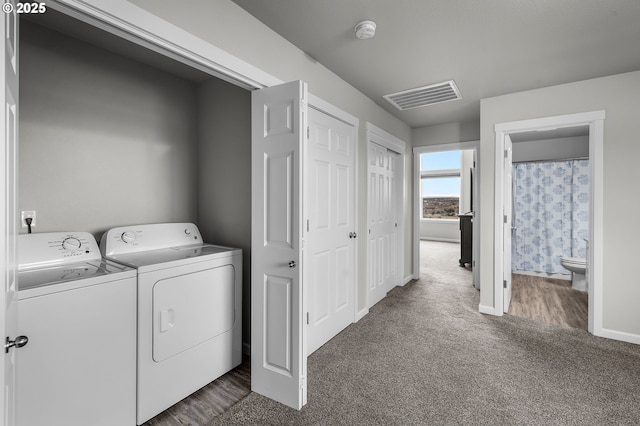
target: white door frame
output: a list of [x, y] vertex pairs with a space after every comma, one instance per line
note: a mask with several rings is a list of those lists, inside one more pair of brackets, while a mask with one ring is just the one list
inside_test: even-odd
[[212, 44], [199, 38], [132, 3], [127, 0], [47, 0], [46, 6], [122, 38], [147, 48], [226, 81], [249, 90], [272, 86], [285, 82], [232, 55]]
[[[4, 15], [0, 24], [0, 32], [3, 36], [0, 49], [0, 56], [2, 60], [2, 68], [3, 82], [0, 91], [0, 102], [2, 113], [0, 120], [0, 132], [3, 136], [3, 145], [0, 149], [0, 163], [2, 167], [0, 173], [0, 227], [3, 231], [3, 238], [0, 243], [0, 330], [5, 338], [13, 340], [17, 338], [19, 333], [18, 325], [17, 282], [17, 178], [18, 166], [17, 162], [18, 118], [19, 105], [18, 94], [19, 23], [15, 10], [16, 0], [5, 3], [14, 9]], [[0, 365], [0, 377], [2, 388], [0, 392], [0, 423], [10, 426], [16, 422], [16, 381], [16, 348], [9, 349], [5, 347], [3, 361]]]
[[[413, 194], [414, 203], [413, 266], [414, 264], [413, 278], [417, 280], [420, 276], [420, 221], [422, 216], [421, 207], [420, 180], [420, 154], [438, 152], [460, 150], [476, 150], [476, 158], [479, 158], [480, 144], [480, 140], [434, 145], [422, 146], [413, 148], [414, 160], [414, 196]], [[479, 288], [480, 266], [479, 240], [480, 232], [480, 196], [476, 189], [474, 196], [474, 212], [472, 232], [472, 246], [473, 284]], [[480, 162], [476, 160], [476, 168], [473, 185], [476, 188], [480, 188]]]
[[505, 202], [512, 202], [503, 198], [504, 162], [505, 136], [510, 134], [536, 130], [547, 130], [584, 125], [589, 125], [589, 158], [591, 178], [590, 195], [590, 218], [589, 227], [590, 235], [588, 267], [589, 296], [588, 301], [588, 331], [597, 336], [608, 337], [603, 327], [603, 267], [603, 155], [605, 110], [525, 120], [495, 124], [495, 183], [494, 192], [495, 196], [494, 215], [494, 315], [499, 316], [503, 315], [503, 267], [504, 259], [502, 253], [503, 229], [503, 207]]
[[[404, 271], [404, 244], [405, 240], [404, 235], [405, 226], [404, 215], [404, 207], [406, 204], [405, 160], [406, 152], [406, 142], [383, 130], [369, 122], [366, 123], [367, 137], [367, 152], [369, 157], [369, 151], [368, 146], [371, 142], [375, 143], [400, 154], [398, 177], [399, 192], [401, 201], [401, 205], [400, 214], [398, 219], [399, 227], [398, 241], [397, 243], [399, 248], [398, 252], [396, 270], [396, 285], [404, 285], [414, 277], [409, 276], [407, 280], [403, 277]], [[370, 267], [369, 263], [371, 261], [367, 243], [367, 274], [369, 273]], [[366, 307], [370, 309], [369, 302], [369, 289], [367, 284], [367, 298]], [[367, 228], [370, 222], [369, 211], [367, 217]], [[370, 200], [368, 200], [366, 205], [370, 205]], [[368, 165], [371, 158], [367, 158]], [[370, 191], [367, 187], [367, 195]], [[367, 277], [368, 284], [370, 277]]]

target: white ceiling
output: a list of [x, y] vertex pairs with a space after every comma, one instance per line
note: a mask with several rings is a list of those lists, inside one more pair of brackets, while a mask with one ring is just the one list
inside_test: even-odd
[[[478, 120], [480, 115], [480, 99], [526, 90], [631, 71], [640, 70], [640, 0], [259, 0], [232, 0], [237, 4], [410, 126], [419, 127], [448, 122]], [[399, 111], [382, 98], [386, 94], [445, 81], [454, 79], [462, 95], [462, 100], [403, 111]], [[362, 20], [374, 20], [377, 24], [376, 36], [368, 40], [355, 39], [354, 26]]]

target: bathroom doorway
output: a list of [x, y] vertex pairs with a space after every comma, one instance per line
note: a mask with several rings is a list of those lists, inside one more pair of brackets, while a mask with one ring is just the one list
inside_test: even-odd
[[[588, 167], [591, 183], [589, 190], [589, 249], [586, 258], [586, 275], [588, 283], [588, 316], [587, 329], [593, 334], [602, 335], [602, 256], [603, 166], [603, 131], [605, 115], [604, 111], [591, 112], [497, 124], [495, 128], [496, 136], [496, 176], [495, 183], [496, 203], [494, 252], [495, 266], [494, 300], [497, 311], [501, 306], [508, 312], [509, 298], [512, 290], [511, 279], [507, 280], [506, 271], [511, 275], [511, 261], [505, 253], [512, 255], [511, 234], [515, 225], [511, 211], [513, 199], [507, 192], [506, 186], [513, 157], [511, 150], [506, 150], [512, 143], [512, 138], [517, 138], [527, 132], [550, 132], [565, 128], [567, 132], [588, 128], [588, 153], [589, 163]], [[535, 149], [539, 149], [541, 145], [537, 145]]]
[[583, 125], [573, 127], [516, 133], [509, 135], [512, 142], [512, 189], [511, 266], [512, 298], [506, 313], [547, 323], [587, 330], [588, 310], [588, 297], [586, 279], [586, 257], [589, 234], [589, 189], [590, 185], [589, 150], [589, 126]]

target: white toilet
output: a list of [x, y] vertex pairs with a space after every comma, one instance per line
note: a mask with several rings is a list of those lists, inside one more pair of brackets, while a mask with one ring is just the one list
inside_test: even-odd
[[572, 272], [572, 288], [577, 290], [584, 291], [588, 291], [588, 286], [586, 274], [586, 258], [579, 258], [566, 256], [562, 256], [560, 262], [563, 267], [568, 270]]

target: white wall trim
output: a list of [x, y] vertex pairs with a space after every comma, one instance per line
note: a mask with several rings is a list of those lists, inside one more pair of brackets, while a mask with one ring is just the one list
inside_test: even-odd
[[[502, 190], [504, 174], [504, 141], [506, 136], [510, 134], [534, 130], [549, 130], [557, 128], [589, 125], [590, 130], [589, 135], [590, 170], [592, 178], [590, 206], [590, 257], [588, 261], [589, 267], [589, 321], [588, 330], [595, 335], [602, 336], [606, 333], [613, 334], [603, 329], [603, 273], [602, 269], [603, 261], [603, 170], [604, 119], [606, 115], [604, 110], [596, 111], [494, 124], [495, 126], [495, 173], [494, 192], [495, 196], [494, 217], [494, 315], [502, 315], [503, 293], [503, 268], [502, 241], [503, 237], [502, 216], [504, 202]], [[617, 337], [626, 333], [615, 332]]]
[[409, 275], [404, 277], [400, 285], [400, 286], [404, 286], [413, 280], [416, 279], [412, 274]]
[[460, 243], [460, 241], [459, 239], [455, 239], [439, 238], [432, 237], [430, 238], [421, 238], [420, 241], [432, 241], [443, 242], [456, 243]]
[[364, 309], [363, 309], [360, 311], [356, 312], [355, 322], [357, 322], [364, 317], [369, 313], [369, 309], [368, 307]]
[[422, 146], [414, 147], [413, 150], [414, 155], [418, 154], [427, 153], [447, 151], [452, 151], [474, 149], [478, 149], [480, 145], [480, 140], [475, 140], [473, 141], [468, 141], [451, 143], [435, 145]]
[[640, 344], [640, 335], [613, 330], [604, 328], [600, 328], [599, 332], [597, 336], [630, 343], [635, 344]]
[[166, 21], [155, 15], [125, 0], [48, 0], [47, 6], [149, 49], [160, 53], [221, 79], [246, 89], [255, 89], [279, 84], [283, 82], [275, 77]]
[[357, 129], [359, 126], [359, 119], [343, 110], [311, 93], [309, 93], [309, 106], [328, 115], [349, 125]]
[[366, 128], [368, 137], [368, 141], [372, 141], [381, 145], [398, 153], [402, 155], [403, 159], [406, 151], [406, 142], [389, 133], [369, 122], [366, 122]]
[[[479, 312], [483, 314], [498, 316], [498, 314], [494, 308], [495, 307], [480, 304], [479, 307]], [[499, 315], [503, 315], [501, 311]]]
[[[425, 220], [422, 217], [421, 207], [420, 182], [421, 175], [420, 170], [420, 154], [426, 153], [474, 149], [479, 153], [480, 145], [480, 140], [467, 141], [443, 144], [413, 147], [414, 165], [414, 189], [413, 193], [414, 215], [413, 256], [413, 263], [414, 269], [413, 274], [416, 278], [420, 276], [420, 223]], [[474, 226], [472, 238], [473, 240], [473, 259], [475, 261], [474, 274], [474, 283], [479, 275], [479, 252], [476, 247], [479, 241], [479, 226]], [[476, 204], [474, 222], [479, 224], [479, 194], [474, 201]], [[475, 185], [479, 188], [479, 179], [480, 173], [477, 171], [474, 177], [476, 181]], [[479, 171], [480, 166], [479, 161], [475, 169]], [[425, 219], [428, 220], [437, 220], [435, 219]], [[460, 242], [459, 240], [454, 242]]]
[[588, 330], [595, 335], [601, 336], [604, 332], [603, 327], [603, 304], [604, 300], [603, 291], [604, 276], [602, 268], [603, 262], [604, 191], [604, 124], [605, 114], [603, 110], [600, 118], [593, 118], [589, 125], [589, 142], [590, 170], [592, 177], [590, 199], [590, 234], [588, 268], [587, 272], [589, 285], [588, 308]]

